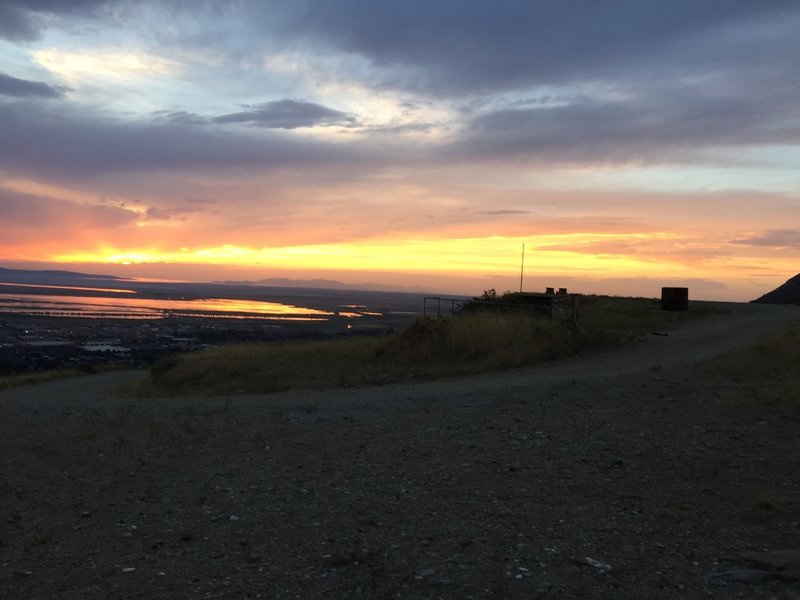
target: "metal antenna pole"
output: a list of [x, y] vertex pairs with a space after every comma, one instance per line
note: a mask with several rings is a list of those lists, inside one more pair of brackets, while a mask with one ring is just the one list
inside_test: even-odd
[[525, 250], [525, 245], [523, 242], [522, 249], [521, 269], [520, 276], [520, 293], [522, 293], [523, 289], [524, 264]]

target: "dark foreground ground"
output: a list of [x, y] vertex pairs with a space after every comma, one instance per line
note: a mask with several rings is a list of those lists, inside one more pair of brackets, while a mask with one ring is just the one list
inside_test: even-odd
[[[106, 374], [87, 380], [46, 384], [33, 393], [0, 396], [0, 598], [544, 598], [633, 599], [732, 598], [799, 599], [800, 583], [792, 574], [793, 554], [781, 555], [788, 568], [746, 560], [749, 553], [800, 550], [800, 400], [778, 372], [774, 378], [732, 371], [729, 358], [714, 363], [654, 365], [646, 369], [575, 369], [562, 365], [557, 376], [503, 375], [416, 386], [224, 399], [101, 401], [103, 387], [132, 375]], [[85, 386], [87, 402], [59, 401], [54, 396], [77, 394]]]

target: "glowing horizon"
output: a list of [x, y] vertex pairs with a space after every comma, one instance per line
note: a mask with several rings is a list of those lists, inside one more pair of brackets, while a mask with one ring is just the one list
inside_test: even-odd
[[[426, 276], [438, 275], [453, 279], [469, 280], [476, 270], [493, 273], [498, 282], [495, 287], [511, 289], [519, 275], [522, 244], [526, 247], [525, 273], [529, 281], [583, 280], [587, 291], [598, 292], [597, 281], [642, 278], [643, 290], [653, 290], [653, 279], [661, 278], [666, 282], [700, 279], [711, 270], [724, 281], [725, 275], [734, 280], [740, 277], [742, 265], [732, 264], [729, 257], [712, 255], [689, 259], [679, 253], [672, 257], [664, 256], [662, 248], [672, 249], [676, 234], [659, 232], [624, 236], [616, 234], [557, 234], [526, 238], [501, 237], [439, 240], [413, 240], [331, 245], [299, 246], [260, 249], [232, 246], [173, 252], [138, 249], [126, 251], [107, 249], [104, 254], [72, 254], [48, 256], [43, 263], [57, 265], [90, 265], [113, 267], [130, 268], [154, 266], [178, 278], [187, 266], [199, 267], [198, 273], [211, 266], [236, 269], [243, 272], [258, 273], [266, 263], [270, 269], [263, 276], [286, 276], [311, 270], [323, 275], [327, 272], [341, 276], [342, 272], [351, 274], [350, 282], [358, 282], [360, 274], [385, 273], [384, 283], [393, 283], [392, 275], [420, 276], [422, 282]], [[752, 265], [766, 280], [782, 282], [781, 277], [795, 266], [791, 261], [781, 262], [770, 260]], [[446, 285], [433, 290], [448, 292], [471, 292], [462, 283], [449, 290]], [[640, 248], [641, 256], [623, 255], [627, 244]], [[487, 280], [476, 280], [472, 292], [479, 293]], [[751, 299], [746, 296], [737, 298], [720, 291], [717, 299]], [[388, 256], [391, 263], [391, 272], [384, 267]], [[605, 245], [609, 246], [603, 253], [594, 249]], [[706, 247], [703, 254], [712, 254]]]

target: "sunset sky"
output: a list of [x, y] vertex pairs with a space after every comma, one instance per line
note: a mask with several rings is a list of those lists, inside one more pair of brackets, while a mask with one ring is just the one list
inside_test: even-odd
[[575, 291], [658, 296], [662, 285], [688, 285], [693, 298], [747, 300], [755, 298], [800, 272], [800, 3], [796, 0], [532, 0], [528, 1], [236, 0], [1, 0], [0, 5], [0, 267], [57, 268], [130, 276], [197, 280], [324, 277], [352, 284], [372, 282], [475, 295], [488, 288], [518, 289], [522, 244], [526, 249], [525, 288], [567, 287]]

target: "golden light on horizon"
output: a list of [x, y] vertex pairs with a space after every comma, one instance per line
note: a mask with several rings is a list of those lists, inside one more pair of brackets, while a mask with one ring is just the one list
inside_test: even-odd
[[[60, 254], [49, 257], [52, 261], [61, 263], [130, 264], [162, 263], [202, 265], [227, 265], [281, 270], [380, 271], [400, 273], [451, 274], [462, 276], [514, 272], [519, 269], [521, 245], [527, 243], [526, 270], [543, 273], [554, 272], [590, 275], [601, 272], [609, 276], [638, 276], [656, 271], [661, 275], [680, 276], [692, 268], [684, 261], [625, 251], [624, 244], [619, 250], [613, 247], [619, 236], [586, 233], [544, 235], [528, 238], [489, 237], [436, 240], [426, 239], [404, 240], [379, 240], [357, 243], [306, 245], [255, 248], [230, 244], [214, 247], [193, 249], [184, 247], [174, 251], [155, 249], [138, 249], [126, 250], [105, 248], [96, 252]], [[627, 244], [645, 243], [671, 245], [676, 237], [670, 233], [628, 235]], [[594, 247], [603, 248], [605, 244], [610, 248], [606, 251], [593, 251]]]

